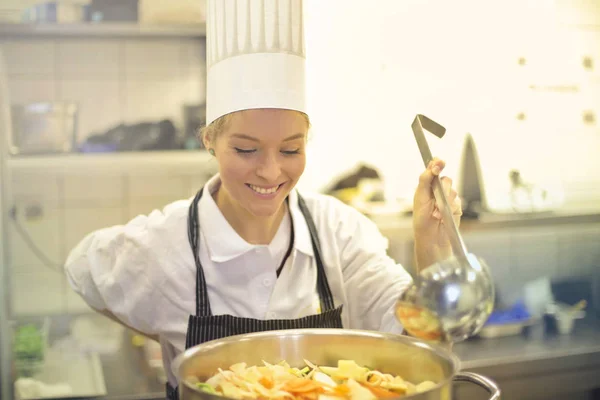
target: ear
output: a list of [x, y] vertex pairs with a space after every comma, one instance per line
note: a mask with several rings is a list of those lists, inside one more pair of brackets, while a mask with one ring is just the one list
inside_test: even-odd
[[211, 144], [212, 144], [208, 134], [207, 135], [206, 128], [203, 128], [200, 132], [200, 139], [201, 139], [204, 146], [207, 149], [211, 148]]

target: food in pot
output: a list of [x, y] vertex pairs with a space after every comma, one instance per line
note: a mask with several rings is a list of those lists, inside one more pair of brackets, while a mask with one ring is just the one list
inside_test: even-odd
[[438, 318], [429, 310], [411, 304], [401, 303], [396, 309], [396, 317], [402, 322], [403, 326], [410, 335], [419, 338], [436, 342], [442, 340], [442, 330]]
[[302, 368], [294, 368], [284, 361], [274, 365], [264, 362], [264, 366], [249, 366], [245, 363], [234, 364], [227, 370], [220, 370], [205, 382], [199, 382], [196, 377], [188, 377], [188, 382], [209, 393], [235, 399], [277, 399], [308, 400], [371, 400], [398, 397], [428, 390], [435, 386], [435, 382], [427, 381], [416, 384], [406, 381], [399, 376], [387, 374], [361, 366], [351, 360], [339, 360], [337, 367], [325, 366], [317, 366], [305, 360], [306, 366]]

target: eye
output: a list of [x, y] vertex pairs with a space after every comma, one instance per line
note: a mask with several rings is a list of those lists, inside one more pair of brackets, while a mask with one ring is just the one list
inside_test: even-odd
[[300, 153], [300, 149], [295, 149], [297, 150], [282, 150], [281, 153], [287, 155], [291, 155], [298, 154]]
[[257, 150], [255, 149], [243, 149], [235, 147], [234, 146], [235, 151], [242, 154], [248, 154], [253, 153]]

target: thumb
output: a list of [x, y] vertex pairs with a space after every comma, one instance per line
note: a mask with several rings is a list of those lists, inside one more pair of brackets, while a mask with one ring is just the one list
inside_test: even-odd
[[432, 182], [435, 176], [439, 176], [445, 166], [445, 162], [435, 157], [428, 165], [426, 169], [419, 177], [419, 182], [415, 194], [415, 201], [419, 203], [423, 203], [427, 202], [433, 198], [432, 187]]

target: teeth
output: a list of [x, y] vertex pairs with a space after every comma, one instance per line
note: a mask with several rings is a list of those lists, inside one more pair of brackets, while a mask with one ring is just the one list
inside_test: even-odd
[[253, 185], [249, 185], [251, 189], [258, 193], [263, 194], [272, 194], [276, 192], [279, 186], [274, 187], [269, 189], [261, 188]]

